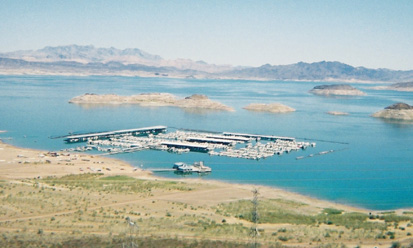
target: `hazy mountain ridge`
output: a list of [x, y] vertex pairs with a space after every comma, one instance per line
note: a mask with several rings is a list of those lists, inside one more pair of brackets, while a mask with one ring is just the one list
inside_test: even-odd
[[146, 66], [161, 67], [174, 67], [183, 70], [188, 69], [209, 72], [220, 72], [233, 69], [231, 65], [219, 66], [211, 64], [208, 64], [202, 61], [194, 61], [187, 59], [166, 60], [158, 55], [153, 55], [136, 48], [130, 48], [122, 50], [113, 47], [109, 48], [96, 48], [91, 45], [85, 46], [70, 45], [64, 46], [52, 47], [48, 46], [42, 49], [36, 50], [25, 50], [6, 53], [0, 53], [0, 57], [6, 58], [17, 59], [34, 62], [53, 62], [70, 61], [85, 64], [94, 63], [96, 62], [101, 63], [118, 62], [124, 65], [137, 64]]
[[242, 69], [229, 72], [225, 75], [241, 78], [249, 76], [263, 79], [284, 80], [327, 80], [325, 81], [334, 80], [340, 81], [342, 80], [349, 81], [353, 80], [360, 81], [405, 81], [413, 78], [413, 71], [397, 71], [386, 69], [370, 69], [363, 67], [355, 67], [338, 62], [332, 62], [320, 61], [322, 62], [308, 63], [300, 62], [295, 64], [274, 66], [267, 64], [260, 67]]
[[85, 64], [73, 61], [45, 62], [35, 62], [18, 59], [0, 58], [0, 74], [23, 74], [46, 75], [56, 75], [60, 74], [65, 75], [113, 75], [136, 76], [161, 76], [166, 77], [170, 76], [175, 77], [189, 77], [186, 75], [203, 75], [202, 73], [188, 69], [186, 70], [178, 70], [174, 67], [158, 67], [134, 64], [125, 65], [119, 62], [114, 61], [106, 63], [94, 62]]
[[267, 64], [259, 67], [235, 67], [228, 65], [219, 65], [209, 64], [203, 61], [195, 61], [188, 59], [167, 60], [158, 55], [153, 55], [136, 48], [123, 49], [109, 48], [96, 48], [91, 45], [87, 46], [69, 45], [69, 46], [47, 47], [37, 50], [30, 50], [0, 53], [0, 74], [69, 74], [92, 75], [121, 75], [144, 76], [157, 76], [187, 78], [240, 79], [275, 80], [342, 81], [372, 81], [395, 82], [404, 82], [413, 80], [413, 70], [407, 71], [400, 71], [385, 69], [371, 69], [363, 67], [354, 67], [343, 63], [322, 61], [313, 63], [300, 62], [295, 64], [285, 65], [271, 65]]

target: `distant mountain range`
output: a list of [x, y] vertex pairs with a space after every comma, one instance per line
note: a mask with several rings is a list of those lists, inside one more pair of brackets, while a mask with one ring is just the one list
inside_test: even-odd
[[153, 55], [139, 49], [135, 49], [97, 48], [89, 46], [68, 45], [70, 46], [47, 47], [37, 50], [27, 50], [4, 53], [0, 53], [0, 74], [79, 75], [113, 75], [159, 77], [190, 78], [237, 79], [272, 80], [346, 81], [370, 81], [401, 82], [413, 80], [413, 70], [407, 71], [400, 71], [385, 69], [370, 69], [362, 67], [354, 67], [338, 62], [325, 62], [308, 63], [300, 62], [295, 64], [274, 66], [268, 64], [258, 67], [235, 67], [228, 65], [219, 65], [209, 64], [203, 61], [193, 61], [189, 59], [166, 60], [157, 55]]

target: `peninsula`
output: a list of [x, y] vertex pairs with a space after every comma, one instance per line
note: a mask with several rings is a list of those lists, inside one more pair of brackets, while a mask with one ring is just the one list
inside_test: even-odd
[[385, 109], [375, 113], [372, 116], [377, 118], [392, 119], [396, 120], [413, 121], [413, 106], [409, 105], [405, 103], [396, 103], [385, 108]]
[[295, 109], [285, 105], [278, 103], [262, 104], [264, 103], [252, 103], [242, 108], [251, 111], [267, 112], [276, 113], [284, 113], [293, 112], [296, 110]]
[[183, 108], [192, 108], [205, 109], [225, 111], [234, 111], [234, 109], [221, 103], [214, 101], [210, 100], [207, 96], [203, 95], [196, 94], [186, 97], [183, 99], [178, 99], [175, 95], [167, 93], [143, 93], [138, 95], [126, 96], [122, 96], [114, 94], [106, 94], [102, 95], [85, 93], [86, 94], [72, 98], [68, 103], [81, 104], [114, 104], [112, 105], [121, 104], [137, 104], [141, 106], [173, 106]]
[[315, 95], [330, 96], [330, 95], [335, 96], [361, 96], [366, 95], [365, 93], [349, 85], [345, 84], [338, 84], [336, 85], [324, 85], [316, 86], [311, 90], [308, 92], [315, 94]]

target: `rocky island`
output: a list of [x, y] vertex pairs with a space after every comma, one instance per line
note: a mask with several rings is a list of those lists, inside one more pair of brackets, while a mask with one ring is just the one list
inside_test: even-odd
[[346, 112], [334, 111], [328, 111], [327, 114], [331, 115], [342, 116], [348, 115], [350, 114]]
[[253, 103], [246, 106], [242, 109], [244, 109], [252, 111], [269, 112], [274, 113], [284, 113], [293, 112], [296, 110], [295, 109], [285, 105], [278, 103], [262, 104], [264, 103]]
[[405, 82], [392, 84], [388, 86], [382, 86], [372, 87], [372, 89], [377, 90], [387, 90], [400, 91], [413, 92], [413, 81], [411, 82]]
[[329, 95], [338, 96], [362, 96], [367, 94], [349, 85], [345, 84], [338, 84], [336, 85], [325, 85], [315, 86], [312, 90], [308, 91], [316, 95], [331, 96]]
[[375, 113], [371, 116], [378, 118], [391, 119], [396, 120], [413, 121], [413, 106], [409, 105], [405, 103], [397, 103], [392, 105], [385, 108], [385, 109]]
[[179, 99], [172, 94], [166, 93], [143, 93], [138, 95], [126, 96], [122, 96], [114, 94], [106, 94], [102, 95], [85, 93], [86, 94], [72, 98], [68, 103], [81, 104], [137, 104], [143, 106], [173, 106], [183, 108], [194, 108], [215, 110], [228, 111], [234, 111], [234, 109], [221, 103], [210, 100], [207, 96], [203, 95], [195, 94], [190, 96], [183, 99]]

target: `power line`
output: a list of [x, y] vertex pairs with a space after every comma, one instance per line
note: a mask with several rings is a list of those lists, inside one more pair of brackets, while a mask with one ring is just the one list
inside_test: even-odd
[[258, 196], [259, 194], [258, 189], [255, 188], [253, 191], [252, 210], [251, 215], [252, 213], [252, 218], [253, 226], [252, 226], [250, 231], [251, 241], [251, 247], [256, 248], [258, 247], [258, 238], [259, 234], [258, 227], [259, 216], [258, 211]]

